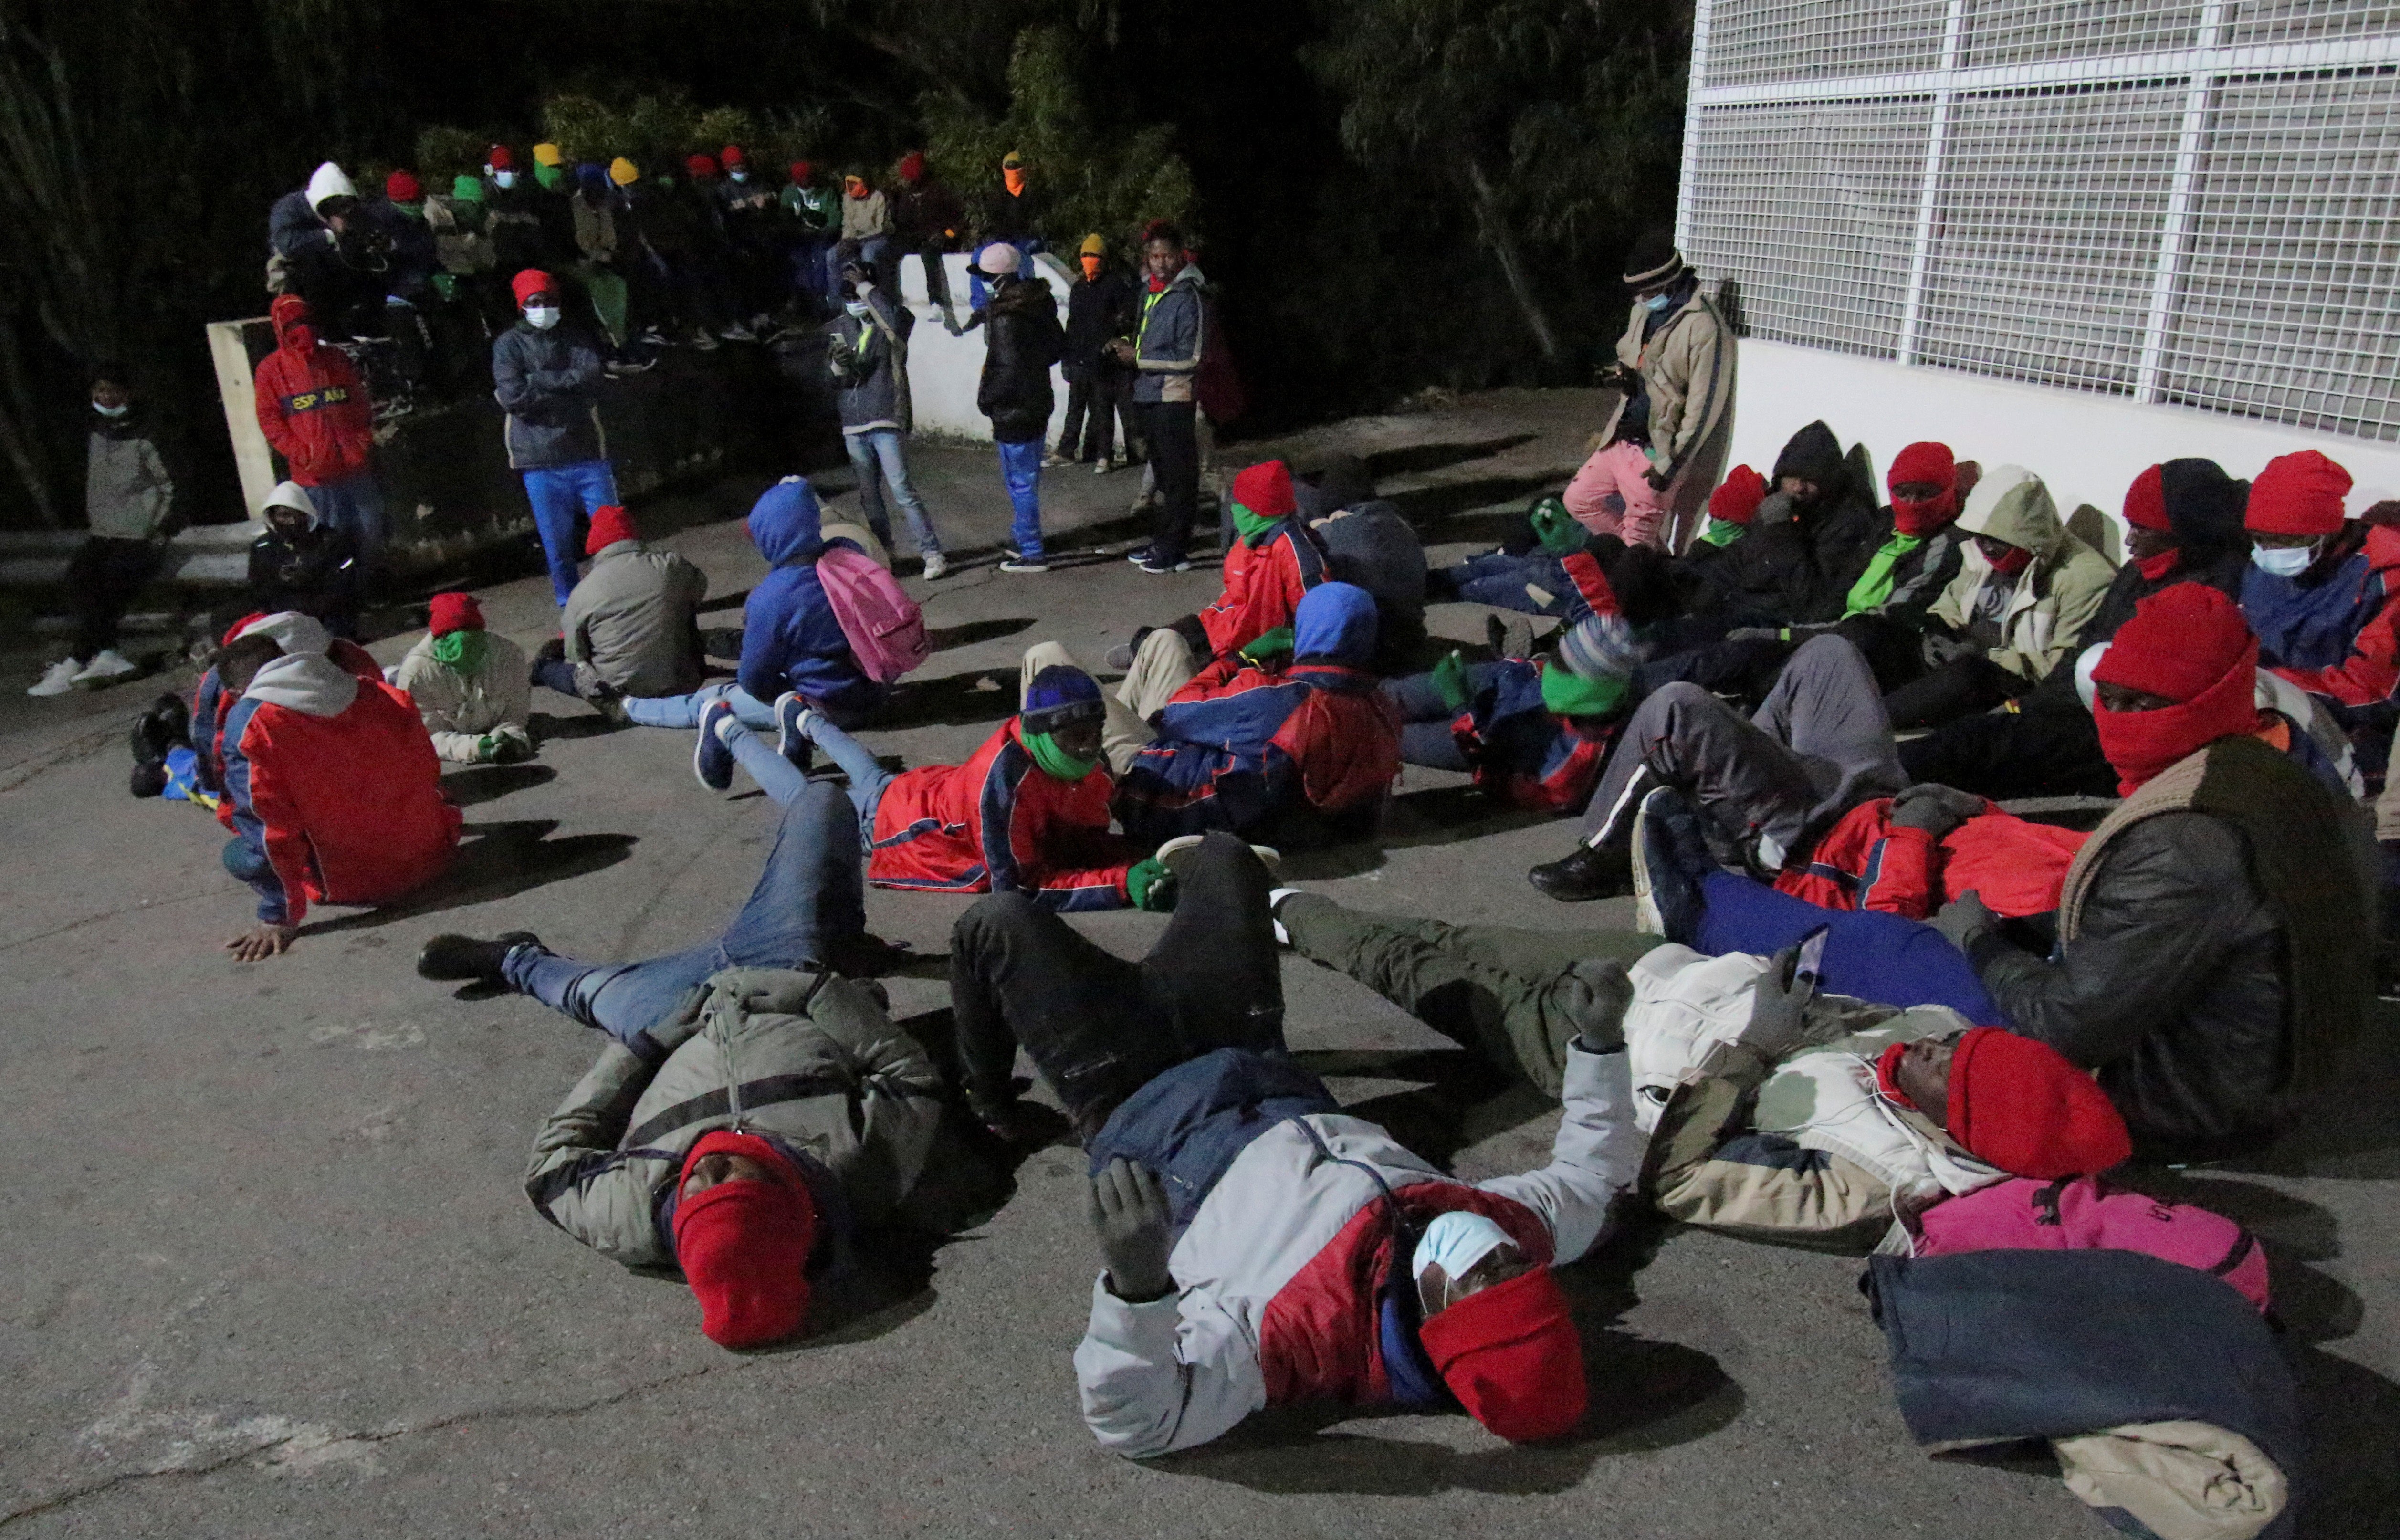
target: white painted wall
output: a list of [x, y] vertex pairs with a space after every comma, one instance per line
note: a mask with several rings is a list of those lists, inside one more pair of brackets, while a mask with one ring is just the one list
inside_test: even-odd
[[1807, 423], [1821, 417], [1847, 446], [1864, 440], [1881, 479], [1899, 450], [1914, 441], [1936, 440], [1985, 467], [2021, 464], [2045, 480], [2063, 515], [2087, 502], [2118, 520], [2126, 489], [2142, 469], [2175, 457], [2214, 458], [2233, 477], [2251, 478], [2276, 456], [2313, 447], [2342, 465], [2355, 480], [2347, 511], [2354, 516], [2380, 499], [2400, 497], [2400, 445], [2025, 384], [1749, 338], [1740, 343], [1732, 461], [1768, 474], [1784, 442]]
[[[949, 334], [927, 292], [923, 266], [919, 255], [904, 256], [900, 271], [901, 298], [917, 318], [908, 347], [909, 376], [916, 430], [990, 443], [990, 422], [976, 409], [975, 397], [986, 353], [985, 334], [980, 326], [959, 336]], [[1033, 271], [1052, 288], [1063, 326], [1072, 277], [1057, 257], [1044, 252], [1032, 257]], [[963, 323], [968, 314], [968, 254], [952, 252], [944, 258], [957, 318]], [[1065, 412], [1067, 388], [1063, 374], [1054, 365], [1053, 380], [1057, 414]]]

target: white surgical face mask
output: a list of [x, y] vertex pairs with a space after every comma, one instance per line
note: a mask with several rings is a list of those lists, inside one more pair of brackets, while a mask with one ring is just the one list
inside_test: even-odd
[[512, 170], [501, 170], [495, 173], [494, 180], [498, 186], [503, 189], [512, 188], [516, 184], [517, 173]]
[[2252, 562], [2261, 570], [2271, 575], [2285, 578], [2295, 578], [2306, 571], [2314, 559], [2315, 546], [2308, 546], [2285, 548], [2271, 548], [2254, 545]]
[[1439, 1264], [1452, 1280], [1463, 1276], [1499, 1246], [1511, 1244], [1506, 1232], [1487, 1217], [1465, 1211], [1451, 1211], [1440, 1214], [1429, 1224], [1411, 1259], [1412, 1275], [1421, 1279], [1429, 1266]]
[[864, 318], [868, 312], [869, 307], [866, 302], [858, 300], [844, 301], [844, 309], [853, 317]]
[[749, 173], [744, 170], [736, 168], [730, 172], [730, 179], [737, 183], [745, 183], [749, 178]]
[[117, 418], [126, 415], [130, 409], [130, 404], [105, 405], [94, 401], [93, 405], [95, 411], [106, 418]]
[[525, 313], [526, 320], [538, 330], [547, 330], [557, 325], [562, 313], [558, 307], [550, 306], [535, 306], [526, 307]]
[[1671, 294], [1662, 293], [1647, 297], [1642, 302], [1645, 308], [1654, 313], [1661, 313], [1669, 309], [1672, 301]]

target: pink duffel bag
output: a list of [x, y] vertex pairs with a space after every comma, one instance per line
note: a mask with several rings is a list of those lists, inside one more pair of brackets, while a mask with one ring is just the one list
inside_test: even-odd
[[2135, 1192], [2109, 1190], [2089, 1176], [2052, 1181], [2014, 1178], [1931, 1206], [1919, 1217], [1916, 1255], [1935, 1256], [1992, 1249], [2122, 1249], [2141, 1252], [2220, 1277], [2266, 1313], [2270, 1304], [2269, 1273], [2265, 1250], [2251, 1233], [2230, 1219], [2196, 1206], [2164, 1203]]

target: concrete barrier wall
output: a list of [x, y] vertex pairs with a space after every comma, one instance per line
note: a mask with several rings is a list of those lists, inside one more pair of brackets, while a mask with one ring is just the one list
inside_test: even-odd
[[[930, 299], [921, 258], [909, 254], [900, 266], [901, 298], [916, 318], [907, 350], [916, 429], [961, 439], [990, 443], [989, 422], [976, 409], [975, 399], [986, 352], [985, 334], [980, 327], [953, 337], [944, 326], [941, 311]], [[1073, 277], [1057, 257], [1044, 252], [1032, 257], [1033, 272], [1052, 288], [1063, 326]], [[944, 258], [949, 290], [961, 322], [967, 315], [969, 256], [953, 252]], [[1052, 382], [1058, 402], [1052, 427], [1064, 413], [1067, 387], [1062, 372], [1054, 366]]]

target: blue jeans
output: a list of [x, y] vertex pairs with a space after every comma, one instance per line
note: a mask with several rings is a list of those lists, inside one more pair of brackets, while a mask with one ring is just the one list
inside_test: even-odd
[[350, 535], [364, 566], [373, 570], [388, 539], [380, 489], [373, 471], [364, 471], [307, 489], [309, 499], [325, 523]]
[[[1385, 679], [1380, 688], [1398, 715], [1402, 723], [1401, 757], [1404, 763], [1435, 769], [1465, 772], [1475, 769], [1458, 746], [1451, 728], [1459, 713], [1447, 706], [1432, 682], [1431, 673]], [[1500, 665], [1487, 661], [1468, 666], [1466, 681], [1471, 699], [1489, 687]]]
[[844, 444], [858, 482], [861, 511], [874, 535], [890, 550], [893, 539], [882, 493], [882, 483], [886, 482], [907, 522], [920, 554], [937, 554], [941, 550], [940, 540], [924, 503], [910, 483], [902, 436], [894, 429], [844, 432]]
[[1823, 908], [1736, 874], [1720, 871], [1702, 879], [1705, 913], [1692, 946], [1708, 956], [1737, 952], [1766, 957], [1821, 924], [1830, 926], [1820, 981], [1825, 991], [1903, 1009], [1922, 1004], [1947, 1005], [1981, 1026], [2007, 1024], [1968, 959], [1930, 926], [1880, 911], [1847, 911]]
[[[859, 821], [863, 836], [871, 834], [875, 814], [885, 790], [895, 777], [882, 769], [873, 753], [821, 715], [811, 728], [815, 742], [849, 777], [848, 796]], [[725, 733], [724, 743], [737, 762], [770, 799], [781, 805], [791, 805], [812, 784], [779, 750], [744, 726], [738, 726]]]
[[651, 698], [627, 697], [621, 702], [631, 722], [641, 726], [687, 729], [696, 729], [702, 711], [714, 701], [724, 700], [743, 726], [757, 730], [772, 729], [777, 726], [771, 705], [760, 702], [730, 682], [718, 682], [688, 695]]
[[575, 665], [567, 661], [544, 658], [534, 661], [529, 672], [532, 684], [572, 697], [580, 698], [577, 688]]
[[850, 805], [828, 785], [807, 785], [784, 808], [773, 844], [751, 897], [723, 933], [713, 941], [648, 961], [617, 965], [583, 963], [527, 944], [511, 949], [503, 973], [511, 988], [626, 1043], [674, 1011], [691, 988], [728, 967], [796, 968], [821, 958], [825, 944], [865, 934], [861, 842]]
[[[1580, 603], [1580, 595], [1558, 558], [1542, 553], [1516, 555], [1494, 552], [1443, 569], [1437, 578], [1446, 579], [1458, 600], [1547, 616], [1561, 615], [1571, 601]], [[1538, 605], [1526, 592], [1527, 583], [1535, 584], [1553, 595], [1549, 603]]]
[[224, 846], [221, 854], [223, 865], [229, 874], [252, 887], [259, 898], [259, 918], [263, 923], [269, 922], [269, 913], [280, 918], [286, 912], [284, 889], [266, 853], [242, 838], [234, 838]]
[[1003, 481], [1013, 505], [1012, 541], [1028, 560], [1043, 560], [1043, 552], [1040, 518], [1039, 484], [1043, 444], [1040, 438], [1017, 443], [1002, 443], [998, 446]]
[[598, 508], [620, 503], [609, 461], [594, 459], [560, 466], [527, 470], [521, 471], [547, 560], [556, 603], [563, 607], [577, 580], [581, 546], [578, 525]]

